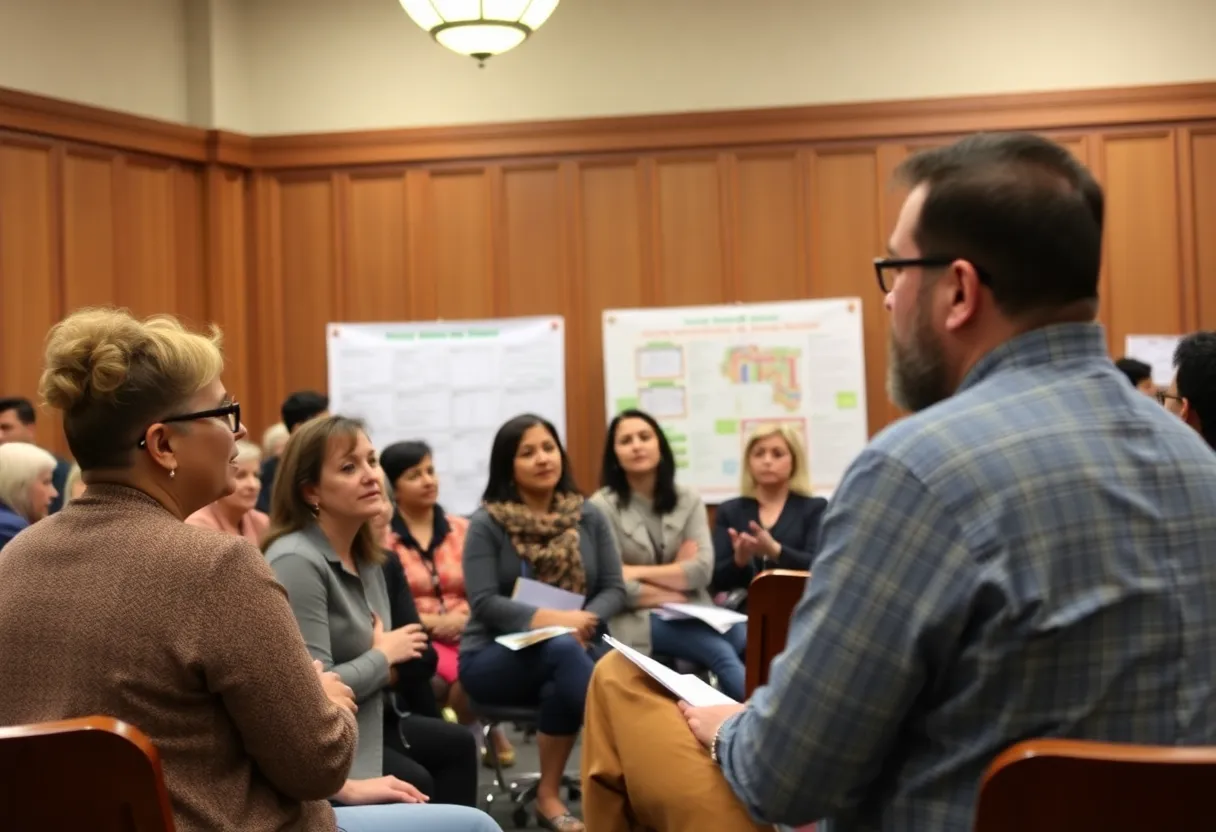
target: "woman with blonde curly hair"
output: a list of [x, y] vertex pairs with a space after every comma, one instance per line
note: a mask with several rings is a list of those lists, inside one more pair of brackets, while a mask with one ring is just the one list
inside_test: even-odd
[[73, 313], [49, 332], [41, 391], [48, 404], [62, 412], [68, 443], [82, 470], [88, 491], [52, 517], [33, 526], [7, 546], [0, 561], [0, 668], [22, 684], [0, 686], [0, 725], [11, 725], [92, 715], [111, 716], [139, 728], [157, 746], [178, 832], [213, 830], [336, 830], [339, 821], [350, 832], [383, 829], [405, 806], [350, 807], [337, 816], [328, 799], [345, 785], [357, 738], [352, 690], [311, 661], [283, 590], [256, 547], [248, 540], [186, 525], [183, 519], [234, 489], [236, 441], [245, 437], [239, 405], [224, 388], [219, 333], [193, 334], [168, 315], [138, 320], [122, 310], [88, 309]]

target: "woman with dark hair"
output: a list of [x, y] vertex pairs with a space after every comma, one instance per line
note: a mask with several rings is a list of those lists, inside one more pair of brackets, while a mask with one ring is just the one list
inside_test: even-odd
[[641, 652], [688, 660], [711, 670], [717, 677], [723, 692], [741, 702], [744, 697], [744, 668], [742, 656], [746, 643], [746, 623], [738, 623], [723, 633], [696, 619], [667, 620], [652, 612], [668, 601], [713, 605], [707, 590], [713, 573], [714, 552], [705, 506], [697, 493], [675, 483], [675, 456], [660, 426], [648, 413], [630, 408], [615, 417], [608, 428], [602, 464], [602, 487], [590, 500], [608, 517], [621, 553], [628, 608], [608, 623], [613, 636]]
[[[460, 639], [469, 616], [469, 604], [466, 596], [462, 556], [468, 525], [466, 518], [446, 513], [438, 501], [439, 485], [430, 447], [423, 441], [402, 441], [386, 447], [381, 453], [381, 465], [389, 484], [388, 497], [394, 509], [385, 546], [398, 563], [438, 659], [433, 683], [436, 697], [443, 706], [450, 707], [461, 724], [470, 725], [476, 721], [458, 677], [458, 655]], [[496, 753], [502, 766], [511, 766], [515, 759], [515, 752], [501, 728], [491, 732], [492, 747], [486, 747], [485, 756]]]
[[[471, 516], [464, 551], [464, 576], [472, 611], [461, 642], [459, 675], [472, 700], [497, 706], [539, 706], [538, 741], [541, 779], [537, 791], [538, 825], [557, 832], [583, 832], [584, 824], [569, 814], [560, 796], [561, 777], [582, 722], [587, 687], [598, 651], [597, 639], [603, 624], [624, 609], [625, 598], [620, 559], [609, 525], [599, 510], [582, 499], [570, 475], [568, 460], [553, 425], [536, 415], [523, 414], [502, 425], [493, 442], [483, 506]], [[511, 599], [518, 578], [527, 577], [586, 597], [583, 609], [574, 611], [540, 608]], [[494, 640], [496, 636], [552, 626], [569, 627], [574, 631], [513, 652]]]

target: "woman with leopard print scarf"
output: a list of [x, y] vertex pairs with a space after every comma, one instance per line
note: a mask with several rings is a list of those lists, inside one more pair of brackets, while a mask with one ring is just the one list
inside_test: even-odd
[[[466, 590], [472, 611], [461, 641], [460, 680], [473, 703], [502, 706], [539, 706], [538, 739], [540, 774], [536, 803], [537, 820], [541, 828], [563, 832], [585, 832], [583, 823], [571, 815], [560, 794], [565, 767], [582, 723], [586, 692], [606, 622], [626, 607], [620, 557], [609, 524], [600, 510], [583, 499], [570, 476], [567, 457], [552, 424], [528, 413], [508, 421], [498, 431], [491, 450], [489, 478], [481, 508], [470, 517], [463, 555]], [[537, 608], [511, 599], [519, 577], [527, 577], [586, 597], [583, 609], [574, 612]], [[494, 641], [497, 636], [549, 626], [568, 626], [574, 632], [514, 651]]]

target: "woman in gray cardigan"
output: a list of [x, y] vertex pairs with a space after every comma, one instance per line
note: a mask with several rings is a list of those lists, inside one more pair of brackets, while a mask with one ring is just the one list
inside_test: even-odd
[[689, 660], [714, 672], [723, 692], [741, 702], [744, 698], [745, 675], [742, 657], [746, 644], [746, 623], [735, 624], [725, 634], [695, 619], [666, 620], [653, 612], [669, 601], [713, 605], [707, 590], [713, 573], [714, 553], [705, 506], [697, 493], [675, 484], [675, 457], [658, 423], [648, 414], [638, 410], [626, 410], [613, 419], [608, 429], [602, 463], [602, 487], [592, 498], [592, 503], [602, 509], [612, 525], [624, 563], [628, 608], [608, 623], [614, 637], [640, 651]]
[[[391, 629], [391, 604], [381, 564], [386, 556], [372, 532], [372, 523], [384, 510], [383, 478], [374, 450], [359, 421], [332, 415], [304, 424], [293, 434], [284, 451], [278, 474], [281, 485], [272, 496], [272, 524], [263, 545], [268, 562], [285, 590], [311, 656], [352, 688], [357, 702], [358, 742], [349, 778], [333, 802], [345, 805], [424, 803], [432, 797], [416, 788], [416, 782], [428, 782], [428, 791], [435, 791], [435, 783], [421, 764], [384, 743], [386, 688], [429, 650], [420, 624]], [[402, 815], [396, 823], [449, 832], [497, 828], [483, 812], [462, 805], [379, 807]], [[431, 730], [450, 730], [455, 741], [470, 739], [467, 731], [436, 718], [410, 717], [437, 724]], [[468, 741], [469, 764], [475, 766], [475, 747]]]
[[[532, 414], [508, 420], [499, 430], [492, 447], [483, 506], [471, 516], [463, 556], [465, 584], [472, 611], [461, 641], [459, 676], [471, 700], [492, 706], [539, 706], [538, 743], [540, 771], [536, 805], [539, 826], [559, 832], [583, 832], [583, 823], [570, 815], [560, 796], [561, 777], [581, 725], [587, 690], [604, 623], [621, 611], [626, 603], [620, 561], [609, 527], [601, 513], [579, 495], [570, 476], [567, 458], [552, 424]], [[575, 611], [538, 608], [511, 598], [518, 578], [527, 577], [586, 597], [583, 608]], [[568, 626], [575, 631], [513, 652], [494, 640], [499, 635], [551, 626]]]

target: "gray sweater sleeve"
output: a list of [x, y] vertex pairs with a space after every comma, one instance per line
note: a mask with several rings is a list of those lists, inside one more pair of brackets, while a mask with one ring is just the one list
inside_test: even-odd
[[604, 514], [593, 504], [584, 504], [584, 515], [587, 529], [593, 539], [592, 551], [596, 560], [597, 586], [588, 588], [589, 594], [593, 593], [586, 604], [585, 609], [596, 614], [602, 622], [606, 622], [627, 608], [626, 590], [623, 578], [621, 558], [613, 530]]
[[693, 495], [694, 502], [683, 530], [683, 539], [694, 541], [697, 547], [696, 557], [682, 564], [690, 590], [705, 590], [710, 585], [714, 568], [714, 546], [708, 522], [707, 511], [699, 495]]
[[501, 593], [499, 583], [499, 563], [504, 547], [509, 545], [505, 532], [488, 514], [478, 511], [470, 519], [463, 550], [463, 567], [466, 593], [473, 617], [482, 623], [491, 636], [524, 631], [529, 629], [537, 607], [515, 601]]
[[329, 609], [325, 577], [319, 570], [323, 567], [305, 555], [292, 552], [282, 552], [271, 558], [270, 563], [277, 579], [287, 592], [291, 608], [299, 626], [309, 653], [327, 669], [337, 673], [352, 690], [359, 703], [379, 693], [389, 683], [389, 667], [386, 656], [378, 649], [371, 649], [352, 660], [335, 665], [331, 649]]

